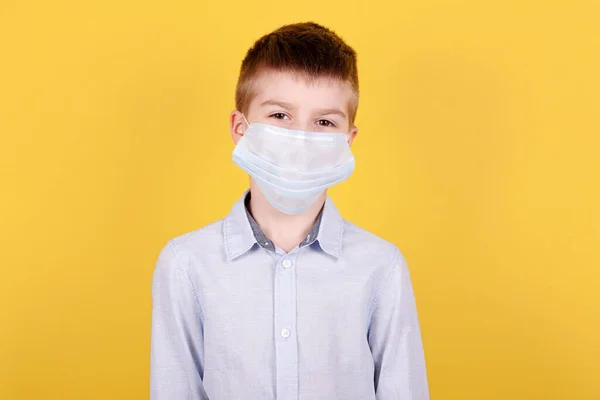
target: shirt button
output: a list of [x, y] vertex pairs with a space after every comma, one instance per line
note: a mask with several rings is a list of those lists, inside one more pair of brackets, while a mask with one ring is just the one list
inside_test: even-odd
[[283, 268], [287, 269], [291, 267], [292, 264], [290, 260], [286, 259], [287, 260], [284, 260], [282, 264]]
[[288, 338], [291, 334], [291, 332], [287, 329], [282, 329], [280, 333], [283, 338]]

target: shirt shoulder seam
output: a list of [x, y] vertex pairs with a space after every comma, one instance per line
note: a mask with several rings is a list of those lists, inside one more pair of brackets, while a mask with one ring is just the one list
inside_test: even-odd
[[398, 248], [394, 246], [394, 252], [391, 263], [389, 264], [388, 271], [382, 275], [382, 277], [377, 285], [369, 306], [366, 325], [367, 332], [368, 332], [371, 322], [374, 313], [377, 306], [378, 298], [381, 288], [385, 282], [386, 282], [393, 271], [397, 262], [398, 262], [400, 253]]
[[192, 293], [195, 305], [201, 321], [205, 320], [204, 319], [204, 314], [202, 308], [200, 304], [198, 293], [191, 277], [189, 270], [183, 262], [179, 254], [179, 251], [173, 239], [169, 241], [169, 246], [172, 252], [176, 259], [178, 265], [185, 273], [188, 279], [188, 282], [192, 291]]

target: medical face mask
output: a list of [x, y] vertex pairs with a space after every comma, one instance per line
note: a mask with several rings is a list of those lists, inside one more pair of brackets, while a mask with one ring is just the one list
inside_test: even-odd
[[287, 214], [298, 214], [308, 209], [326, 189], [349, 178], [353, 171], [355, 162], [348, 141], [348, 135], [344, 133], [312, 132], [292, 130], [261, 123], [251, 123], [233, 151], [233, 162], [254, 178], [264, 197], [278, 210]]

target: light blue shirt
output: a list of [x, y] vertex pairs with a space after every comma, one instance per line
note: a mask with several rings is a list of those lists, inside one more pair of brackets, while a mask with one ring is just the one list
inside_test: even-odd
[[405, 259], [395, 246], [343, 219], [328, 196], [319, 221], [317, 234], [287, 254], [274, 245], [272, 250], [259, 245], [245, 210], [244, 198], [240, 199], [225, 219], [171, 240], [160, 253], [154, 275], [152, 293], [151, 400], [268, 400], [428, 400], [429, 396], [423, 348], [412, 286]]

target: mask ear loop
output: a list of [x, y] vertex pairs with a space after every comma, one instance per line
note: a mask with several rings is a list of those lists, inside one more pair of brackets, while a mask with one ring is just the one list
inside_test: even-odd
[[247, 120], [244, 114], [242, 112], [242, 116], [244, 120], [248, 126], [249, 128], [250, 126], [250, 124]]
[[343, 134], [346, 136], [346, 141], [349, 146], [350, 146], [350, 139], [351, 135], [352, 134], [348, 133]]

